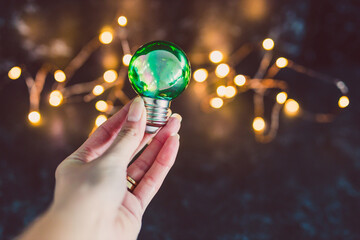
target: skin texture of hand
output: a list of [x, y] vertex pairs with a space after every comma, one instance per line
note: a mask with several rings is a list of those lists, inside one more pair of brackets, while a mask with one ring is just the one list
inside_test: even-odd
[[[166, 126], [161, 129], [156, 135], [144, 134], [146, 122], [146, 111], [142, 99], [139, 97], [125, 106], [117, 113], [97, 129], [82, 146], [60, 164], [55, 172], [56, 182], [54, 200], [48, 211], [36, 220], [18, 239], [25, 240], [35, 239], [58, 240], [86, 240], [99, 239], [103, 240], [136, 239], [141, 227], [141, 219], [146, 208], [158, 190], [175, 160], [179, 146], [179, 137], [177, 133], [180, 127], [181, 117], [175, 114], [170, 118]], [[126, 175], [131, 176], [138, 184], [132, 193], [127, 190], [126, 181]], [[128, 167], [131, 160], [152, 138], [152, 141], [136, 160]]]

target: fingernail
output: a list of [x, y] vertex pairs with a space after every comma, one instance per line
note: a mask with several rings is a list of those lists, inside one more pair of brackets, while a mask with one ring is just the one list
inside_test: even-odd
[[180, 135], [177, 133], [173, 133], [172, 132], [171, 137], [175, 136], [179, 139], [180, 139]]
[[127, 120], [131, 122], [136, 122], [140, 120], [143, 112], [144, 104], [144, 103], [141, 97], [136, 97], [132, 103], [129, 109]]
[[180, 123], [182, 120], [182, 119], [181, 115], [180, 115], [176, 113], [172, 114], [171, 117], [177, 118], [179, 121]]

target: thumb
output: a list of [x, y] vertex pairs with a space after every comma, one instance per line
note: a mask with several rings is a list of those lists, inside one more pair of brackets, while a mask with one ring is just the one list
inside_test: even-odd
[[137, 97], [131, 104], [128, 114], [124, 123], [120, 131], [116, 137], [112, 144], [104, 154], [101, 162], [115, 166], [122, 165], [126, 168], [131, 158], [138, 147], [144, 135], [146, 123], [146, 112], [143, 101], [141, 97]]

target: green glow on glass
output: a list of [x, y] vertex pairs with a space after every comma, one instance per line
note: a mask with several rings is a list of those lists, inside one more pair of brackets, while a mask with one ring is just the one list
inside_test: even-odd
[[175, 98], [185, 90], [189, 83], [191, 73], [190, 64], [184, 52], [174, 44], [166, 41], [156, 41], [145, 44], [136, 51], [131, 60], [129, 66], [129, 79], [134, 90], [139, 94], [146, 97], [161, 99], [171, 100]]

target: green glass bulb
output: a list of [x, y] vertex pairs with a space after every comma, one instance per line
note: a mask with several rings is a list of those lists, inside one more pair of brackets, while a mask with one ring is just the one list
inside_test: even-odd
[[179, 47], [172, 43], [164, 41], [154, 41], [141, 46], [134, 54], [129, 65], [129, 79], [134, 90], [143, 97], [147, 111], [147, 126], [146, 131], [153, 134], [159, 128], [166, 124], [169, 113], [170, 101], [180, 95], [186, 88], [188, 86], [191, 74], [190, 64], [184, 52]]

